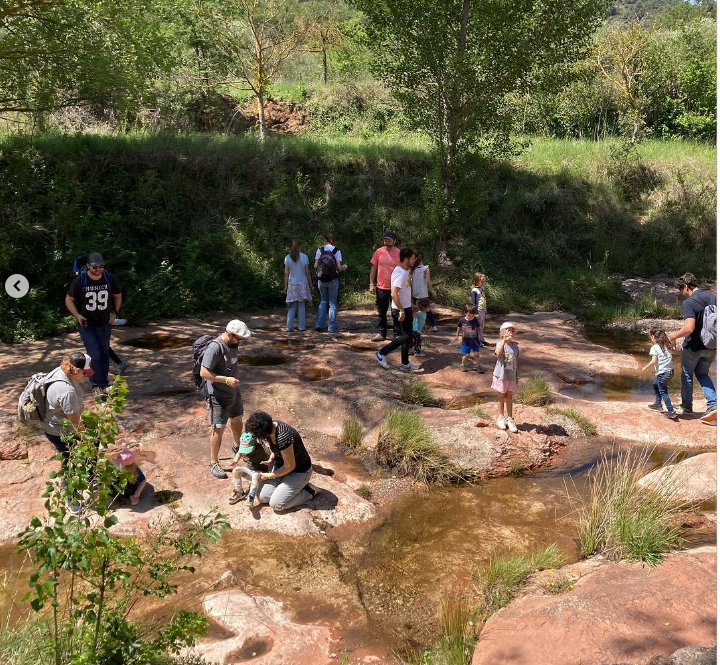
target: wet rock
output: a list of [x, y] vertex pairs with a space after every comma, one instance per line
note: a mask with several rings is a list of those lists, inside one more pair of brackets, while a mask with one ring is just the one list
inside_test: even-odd
[[662, 482], [670, 483], [673, 488], [677, 486], [677, 500], [684, 502], [699, 503], [711, 499], [716, 496], [717, 482], [717, 453], [704, 453], [684, 460], [676, 464], [664, 467], [651, 472], [639, 480], [639, 484], [645, 487], [653, 487]]
[[580, 663], [635, 663], [647, 665], [654, 656], [668, 656], [688, 644], [714, 645], [716, 641], [716, 547], [709, 547], [667, 556], [664, 563], [652, 568], [634, 563], [597, 563], [589, 569], [583, 561], [584, 570], [571, 566], [561, 569], [560, 574], [570, 574], [574, 569], [583, 571], [571, 589], [559, 595], [545, 595], [538, 591], [531, 591], [491, 617], [483, 629], [471, 665], [492, 665], [511, 662], [515, 665], [576, 665]]
[[232, 637], [211, 642], [203, 642], [192, 650], [209, 662], [223, 663], [251, 661], [257, 665], [283, 665], [291, 663], [311, 663], [315, 665], [323, 665], [335, 662], [330, 653], [331, 630], [325, 626], [296, 623], [283, 608], [283, 603], [265, 596], [251, 596], [237, 589], [211, 594], [204, 599], [203, 606], [205, 613], [227, 631], [232, 632]]

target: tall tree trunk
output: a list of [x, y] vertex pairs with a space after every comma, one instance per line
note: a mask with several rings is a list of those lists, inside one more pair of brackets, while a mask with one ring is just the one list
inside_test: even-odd
[[327, 49], [323, 46], [322, 52], [323, 70], [323, 79], [325, 85], [328, 81], [328, 74], [327, 53]]
[[258, 122], [259, 126], [260, 140], [263, 141], [266, 137], [266, 124], [265, 120], [264, 99], [264, 94], [262, 90], [259, 90], [256, 95], [258, 106]]

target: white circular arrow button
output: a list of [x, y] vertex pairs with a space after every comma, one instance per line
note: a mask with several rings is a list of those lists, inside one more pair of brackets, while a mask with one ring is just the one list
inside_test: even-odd
[[28, 279], [23, 274], [13, 274], [5, 280], [5, 289], [9, 296], [16, 298], [21, 298], [27, 294], [30, 287]]

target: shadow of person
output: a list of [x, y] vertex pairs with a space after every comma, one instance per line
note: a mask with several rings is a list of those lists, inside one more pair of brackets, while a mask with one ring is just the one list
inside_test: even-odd
[[518, 423], [517, 425], [518, 431], [525, 432], [535, 432], [538, 434], [546, 436], [569, 436], [565, 428], [558, 424], [540, 425], [529, 423]]
[[312, 469], [314, 473], [331, 477], [335, 475], [335, 471], [331, 468], [327, 468], [320, 465], [316, 463], [312, 463]]
[[338, 504], [338, 497], [332, 492], [326, 489], [317, 487], [318, 493], [310, 501], [295, 507], [281, 511], [275, 511], [280, 515], [287, 514], [306, 509], [312, 510], [327, 511], [334, 510]]

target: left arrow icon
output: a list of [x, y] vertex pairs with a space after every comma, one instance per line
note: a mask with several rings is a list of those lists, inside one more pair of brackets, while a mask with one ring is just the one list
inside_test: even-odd
[[27, 294], [29, 290], [29, 283], [26, 277], [20, 274], [15, 274], [8, 277], [5, 282], [5, 289], [9, 296], [17, 299], [21, 298]]

